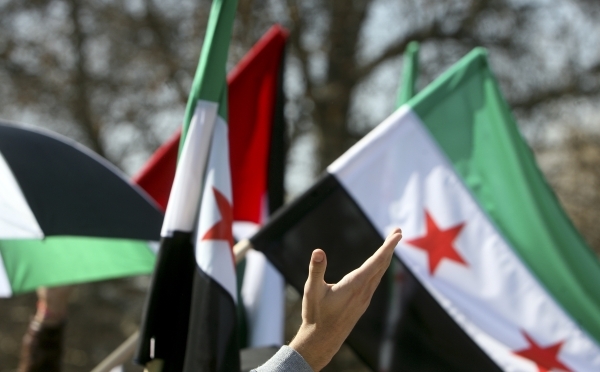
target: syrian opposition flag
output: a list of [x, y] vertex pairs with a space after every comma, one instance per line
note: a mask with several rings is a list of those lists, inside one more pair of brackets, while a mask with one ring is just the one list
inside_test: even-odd
[[418, 78], [419, 66], [418, 59], [419, 61], [419, 51], [420, 47], [419, 43], [415, 41], [411, 41], [406, 47], [403, 57], [403, 66], [401, 79], [397, 95], [396, 104], [396, 108], [404, 104], [416, 94], [416, 82]]
[[[228, 75], [229, 137], [229, 149], [233, 199], [233, 230], [235, 239], [240, 240], [253, 235], [269, 215], [284, 204], [284, 173], [286, 145], [285, 124], [283, 116], [283, 57], [288, 32], [277, 24], [270, 28]], [[241, 292], [247, 323], [246, 340], [240, 340], [242, 345], [257, 347], [283, 344], [284, 324], [284, 282], [281, 276], [264, 257], [260, 252], [252, 251], [247, 254]], [[181, 132], [179, 131], [154, 153], [134, 179], [162, 208], [166, 209], [175, 173]]]
[[[255, 248], [261, 249], [296, 289], [301, 290], [307, 275], [307, 264], [313, 248], [322, 247], [328, 254], [327, 282], [334, 282], [356, 267], [378, 247], [389, 230], [397, 226], [402, 227], [404, 237], [396, 249], [396, 256], [406, 267], [399, 297], [391, 295], [389, 281], [381, 281], [368, 309], [346, 341], [373, 370], [379, 370], [382, 340], [391, 332], [395, 340], [389, 371], [600, 371], [600, 264], [569, 221], [536, 165], [532, 154], [517, 130], [517, 126], [489, 68], [485, 51], [477, 48], [398, 110], [329, 167], [326, 174], [315, 186], [280, 213], [251, 240]], [[386, 310], [396, 308], [397, 326], [394, 330], [385, 329]], [[389, 307], [390, 298], [399, 298], [399, 304]]]
[[155, 259], [148, 243], [158, 241], [163, 215], [147, 195], [129, 182], [119, 170], [107, 161], [80, 144], [48, 131], [18, 126], [0, 122], [0, 298], [28, 291], [41, 286], [65, 285], [149, 273]]
[[229, 43], [237, 0], [214, 0], [200, 60], [188, 102], [182, 133], [180, 156], [161, 234], [162, 240], [144, 315], [137, 357], [138, 362], [145, 364], [155, 359], [163, 360], [162, 371], [231, 371], [240, 369], [236, 319], [236, 280], [234, 259], [232, 249], [232, 196], [229, 163], [227, 116], [227, 90], [225, 71]]

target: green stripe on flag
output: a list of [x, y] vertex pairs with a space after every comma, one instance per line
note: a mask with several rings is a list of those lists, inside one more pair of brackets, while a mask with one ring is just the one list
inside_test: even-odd
[[504, 100], [487, 62], [487, 51], [478, 47], [433, 83], [408, 102], [418, 114], [480, 204], [519, 256], [550, 293], [573, 318], [583, 328], [600, 343], [600, 263], [569, 220], [536, 164], [533, 155], [520, 134], [507, 104]]
[[412, 98], [416, 92], [415, 88], [419, 70], [418, 68], [419, 48], [419, 43], [415, 41], [411, 41], [406, 47], [403, 58], [403, 66], [401, 79], [401, 83], [398, 90], [396, 103], [395, 107], [398, 108]]
[[[198, 99], [219, 103], [222, 107], [222, 97], [228, 97], [223, 91], [226, 87], [226, 65], [232, 30], [232, 26], [237, 6], [237, 0], [214, 0], [211, 8], [211, 12], [197, 70], [193, 82], [188, 99], [181, 136], [179, 152], [181, 153], [189, 125], [194, 113]], [[226, 120], [228, 116], [220, 116], [228, 111], [219, 107], [219, 116]]]
[[[67, 236], [47, 237], [43, 240], [1, 240], [0, 245], [0, 251], [9, 280], [14, 294], [35, 290], [38, 286], [51, 286], [78, 283], [151, 273], [154, 266], [155, 256], [149, 248], [147, 242], [132, 240]], [[58, 266], [64, 270], [55, 270]]]

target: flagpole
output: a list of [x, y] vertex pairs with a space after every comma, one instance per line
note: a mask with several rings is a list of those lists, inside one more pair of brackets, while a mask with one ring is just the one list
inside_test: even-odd
[[[139, 332], [138, 330], [125, 341], [92, 370], [92, 372], [109, 372], [114, 368], [121, 365], [131, 359], [135, 351], [139, 337]], [[247, 238], [234, 245], [233, 250], [236, 264], [244, 258], [248, 251], [253, 248], [251, 243]], [[162, 369], [162, 361], [156, 359], [146, 365], [145, 372], [160, 372]]]
[[115, 367], [121, 365], [129, 359], [133, 353], [137, 344], [139, 337], [139, 330], [134, 333], [128, 338], [116, 349], [96, 367], [91, 372], [107, 372], [111, 371]]

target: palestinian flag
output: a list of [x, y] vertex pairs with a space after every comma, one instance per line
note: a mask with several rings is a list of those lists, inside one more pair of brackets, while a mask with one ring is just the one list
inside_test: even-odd
[[64, 285], [149, 273], [154, 263], [154, 255], [149, 244], [158, 242], [163, 215], [152, 200], [141, 190], [129, 182], [123, 173], [107, 161], [80, 144], [49, 131], [0, 122], [0, 297], [34, 290], [38, 287]]
[[[288, 32], [279, 25], [273, 25], [228, 75], [229, 145], [233, 199], [233, 233], [236, 240], [244, 239], [254, 234], [269, 215], [284, 204], [284, 173], [286, 146], [285, 123], [283, 115], [283, 59]], [[244, 305], [244, 316], [247, 320], [245, 336], [240, 344], [256, 347], [283, 344], [284, 324], [284, 282], [281, 276], [264, 257], [260, 252], [250, 251], [243, 264], [244, 269], [241, 293], [241, 298]], [[177, 132], [155, 152], [142, 169], [134, 178], [134, 182], [144, 189], [165, 211], [175, 174], [181, 131]]]
[[[327, 281], [334, 282], [356, 267], [378, 247], [389, 230], [397, 226], [402, 227], [404, 237], [396, 249], [396, 257], [406, 266], [400, 296], [392, 296], [388, 280], [381, 282], [368, 309], [346, 341], [374, 371], [380, 366], [380, 344], [391, 331], [395, 340], [389, 371], [600, 371], [600, 264], [569, 221], [536, 165], [533, 156], [520, 134], [508, 107], [489, 68], [485, 51], [477, 48], [404, 105], [329, 167], [325, 175], [315, 186], [280, 213], [250, 241], [262, 251], [300, 292], [305, 281], [311, 250], [322, 247], [328, 254]], [[397, 298], [397, 327], [392, 330], [384, 328], [390, 298]]]
[[162, 371], [231, 371], [240, 369], [236, 319], [237, 290], [234, 259], [232, 249], [232, 197], [229, 162], [227, 115], [227, 89], [225, 69], [229, 44], [237, 0], [214, 0], [198, 67], [188, 102], [182, 133], [179, 160], [161, 233], [162, 239], [142, 324], [137, 361], [144, 364], [156, 359], [163, 361]]
[[181, 139], [181, 128], [176, 133], [157, 149], [137, 174], [132, 177], [132, 181], [146, 191], [154, 200], [163, 211], [166, 211], [169, 198], [171, 191], [176, 170], [179, 150], [179, 143]]
[[[229, 75], [230, 140], [231, 173], [234, 204], [233, 211], [233, 232], [236, 240], [248, 238], [284, 203], [284, 174], [286, 146], [285, 122], [283, 112], [284, 103], [283, 86], [283, 59], [288, 32], [276, 24], [267, 32], [246, 55]], [[240, 295], [244, 310], [245, 332], [241, 332], [240, 346], [251, 347], [278, 346], [284, 344], [285, 306], [285, 284], [283, 278], [260, 252], [248, 252], [240, 266], [243, 270]]]

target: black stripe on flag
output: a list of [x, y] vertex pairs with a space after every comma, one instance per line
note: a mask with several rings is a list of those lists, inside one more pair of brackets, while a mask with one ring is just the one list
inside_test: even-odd
[[193, 279], [197, 269], [193, 246], [191, 242], [192, 234], [175, 231], [173, 235], [162, 239], [150, 288], [147, 298], [140, 331], [140, 342], [137, 349], [136, 362], [144, 365], [154, 358], [158, 358], [166, 361], [162, 372], [182, 372], [186, 348], [186, 343], [189, 325], [191, 298]]
[[194, 331], [188, 333], [184, 372], [199, 372], [203, 371], [220, 372], [238, 371], [240, 367], [238, 332], [236, 318], [237, 309], [231, 295], [220, 285], [200, 269], [196, 267], [194, 278], [194, 287], [190, 318], [189, 329]]
[[[330, 283], [338, 282], [345, 274], [357, 268], [383, 243], [383, 239], [349, 194], [333, 175], [327, 173], [319, 182], [292, 203], [285, 207], [251, 239], [254, 247], [263, 252], [284, 276], [301, 294], [308, 274], [308, 265], [312, 251], [316, 248], [321, 248], [326, 252], [328, 264], [325, 280]], [[452, 319], [409, 271], [404, 268], [407, 274], [403, 284], [400, 308], [401, 316], [394, 334], [392, 370], [403, 371], [501, 371], [498, 367]], [[375, 293], [367, 310], [348, 337], [347, 342], [364, 362], [374, 370], [378, 370], [380, 352], [391, 289], [390, 281], [382, 280]]]
[[116, 168], [99, 156], [74, 142], [57, 136], [18, 127], [0, 122], [0, 150], [16, 179], [39, 225], [46, 236], [58, 235], [89, 236], [149, 240], [159, 241], [163, 215], [148, 198], [131, 185], [124, 177], [116, 172]]
[[285, 171], [286, 155], [288, 147], [287, 139], [286, 124], [284, 113], [284, 107], [286, 99], [283, 87], [285, 65], [286, 47], [285, 47], [281, 54], [281, 59], [279, 66], [277, 85], [276, 99], [274, 107], [273, 120], [271, 131], [268, 171], [267, 191], [269, 215], [273, 214], [284, 204], [285, 192], [284, 179]]
[[172, 237], [162, 239], [155, 269], [142, 321], [140, 340], [137, 351], [136, 362], [144, 365], [155, 358], [164, 360], [162, 372], [201, 371], [228, 372], [239, 368], [239, 348], [235, 318], [236, 310], [233, 300], [227, 291], [197, 266], [191, 241], [193, 234], [175, 231]]

